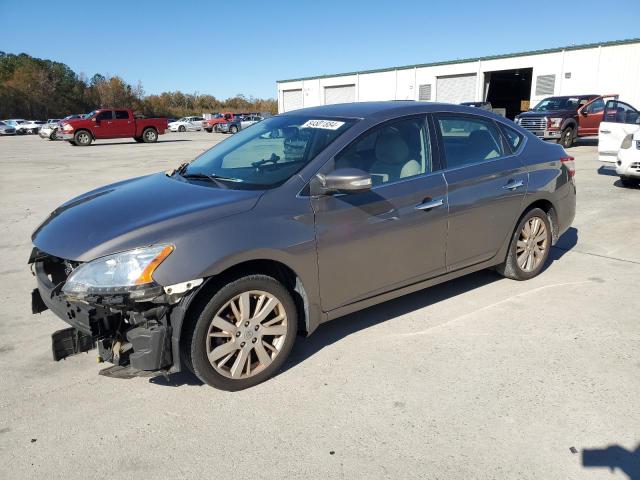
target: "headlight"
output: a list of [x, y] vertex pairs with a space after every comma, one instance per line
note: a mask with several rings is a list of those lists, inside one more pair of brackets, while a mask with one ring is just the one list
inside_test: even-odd
[[81, 265], [70, 274], [62, 290], [65, 294], [81, 297], [87, 294], [116, 294], [129, 293], [133, 296], [143, 296], [141, 291], [151, 286], [155, 286], [152, 276], [157, 267], [169, 256], [174, 249], [174, 245], [158, 245], [150, 247], [131, 250], [103, 257]]
[[563, 118], [548, 118], [547, 123], [549, 128], [560, 128], [561, 124], [562, 124]]
[[63, 130], [67, 131], [71, 131], [73, 130], [73, 126], [70, 124], [66, 124], [63, 126]]
[[621, 149], [627, 149], [631, 148], [633, 141], [633, 134], [628, 134], [623, 140], [621, 145]]

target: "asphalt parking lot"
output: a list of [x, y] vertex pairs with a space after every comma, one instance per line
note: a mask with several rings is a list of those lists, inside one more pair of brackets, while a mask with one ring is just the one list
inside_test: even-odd
[[[164, 135], [157, 144], [136, 144], [132, 140], [99, 142], [87, 148], [46, 141], [35, 136], [0, 138], [1, 189], [0, 282], [0, 478], [86, 478], [141, 475], [151, 478], [243, 478], [606, 479], [638, 478], [606, 467], [608, 461], [625, 469], [637, 468], [640, 443], [640, 301], [637, 293], [640, 276], [640, 189], [625, 189], [597, 160], [594, 144], [571, 148], [577, 164], [578, 210], [573, 228], [561, 240], [545, 273], [527, 282], [514, 282], [484, 271], [324, 324], [310, 339], [299, 338], [284, 372], [259, 386], [233, 394], [202, 386], [190, 375], [124, 380], [99, 376], [93, 351], [56, 363], [51, 360], [51, 332], [67, 326], [48, 311], [34, 317], [30, 312], [30, 293], [35, 284], [27, 267], [31, 232], [57, 205], [80, 193], [108, 183], [177, 166], [221, 140], [222, 134], [193, 133]], [[608, 449], [586, 455], [587, 463], [605, 463], [600, 467], [583, 465], [584, 451]]]

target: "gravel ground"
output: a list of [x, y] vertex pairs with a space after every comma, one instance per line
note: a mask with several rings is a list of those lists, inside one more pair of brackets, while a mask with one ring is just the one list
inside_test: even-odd
[[[640, 479], [640, 337], [638, 283], [640, 276], [640, 189], [626, 189], [598, 163], [593, 144], [570, 149], [577, 162], [578, 212], [573, 228], [561, 240], [546, 271], [529, 282], [516, 282], [483, 271], [325, 324], [310, 338], [299, 338], [285, 370], [269, 382], [238, 393], [215, 391], [186, 374], [148, 379], [122, 380], [98, 376], [94, 352], [52, 362], [50, 333], [66, 326], [49, 312], [34, 316], [30, 312], [30, 293], [35, 283], [26, 265], [32, 231], [58, 204], [89, 189], [133, 176], [168, 169], [189, 160], [224, 137], [217, 133], [166, 134], [158, 144], [137, 144], [132, 141], [102, 141], [84, 149], [31, 136], [0, 139], [1, 188], [0, 293], [0, 478], [89, 478], [140, 474], [150, 478], [307, 478], [542, 479]], [[604, 464], [600, 467], [583, 466], [583, 451], [613, 448], [585, 456], [588, 463]], [[620, 466], [611, 473], [607, 465]]]

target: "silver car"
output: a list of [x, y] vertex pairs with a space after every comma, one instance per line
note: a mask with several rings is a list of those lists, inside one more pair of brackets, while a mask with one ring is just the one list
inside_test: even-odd
[[9, 125], [3, 121], [0, 121], [0, 136], [4, 136], [15, 135], [16, 133], [15, 127], [11, 125]]
[[226, 390], [238, 390], [258, 384], [276, 374], [286, 361], [298, 334], [311, 335], [320, 324], [388, 300], [489, 267], [512, 280], [528, 280], [542, 273], [553, 245], [570, 226], [576, 211], [575, 164], [560, 145], [546, 143], [507, 119], [478, 108], [423, 102], [370, 102], [314, 107], [271, 117], [223, 141], [191, 162], [169, 171], [123, 181], [88, 192], [56, 208], [32, 235], [33, 249], [30, 259], [38, 286], [31, 295], [34, 314], [49, 309], [71, 326], [52, 337], [55, 360], [97, 347], [99, 358], [135, 375], [142, 371], [170, 373], [188, 369], [204, 383]]

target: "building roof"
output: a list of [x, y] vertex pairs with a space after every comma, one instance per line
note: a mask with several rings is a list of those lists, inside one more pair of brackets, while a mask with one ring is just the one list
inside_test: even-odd
[[640, 38], [627, 39], [605, 42], [575, 45], [539, 50], [527, 51], [487, 56], [428, 63], [399, 66], [375, 69], [356, 71], [341, 73], [312, 76], [281, 80], [276, 81], [279, 83], [327, 78], [342, 76], [383, 72], [398, 70], [456, 64], [481, 61], [545, 54], [564, 51], [588, 49], [590, 48], [616, 46], [636, 43], [640, 43]]

